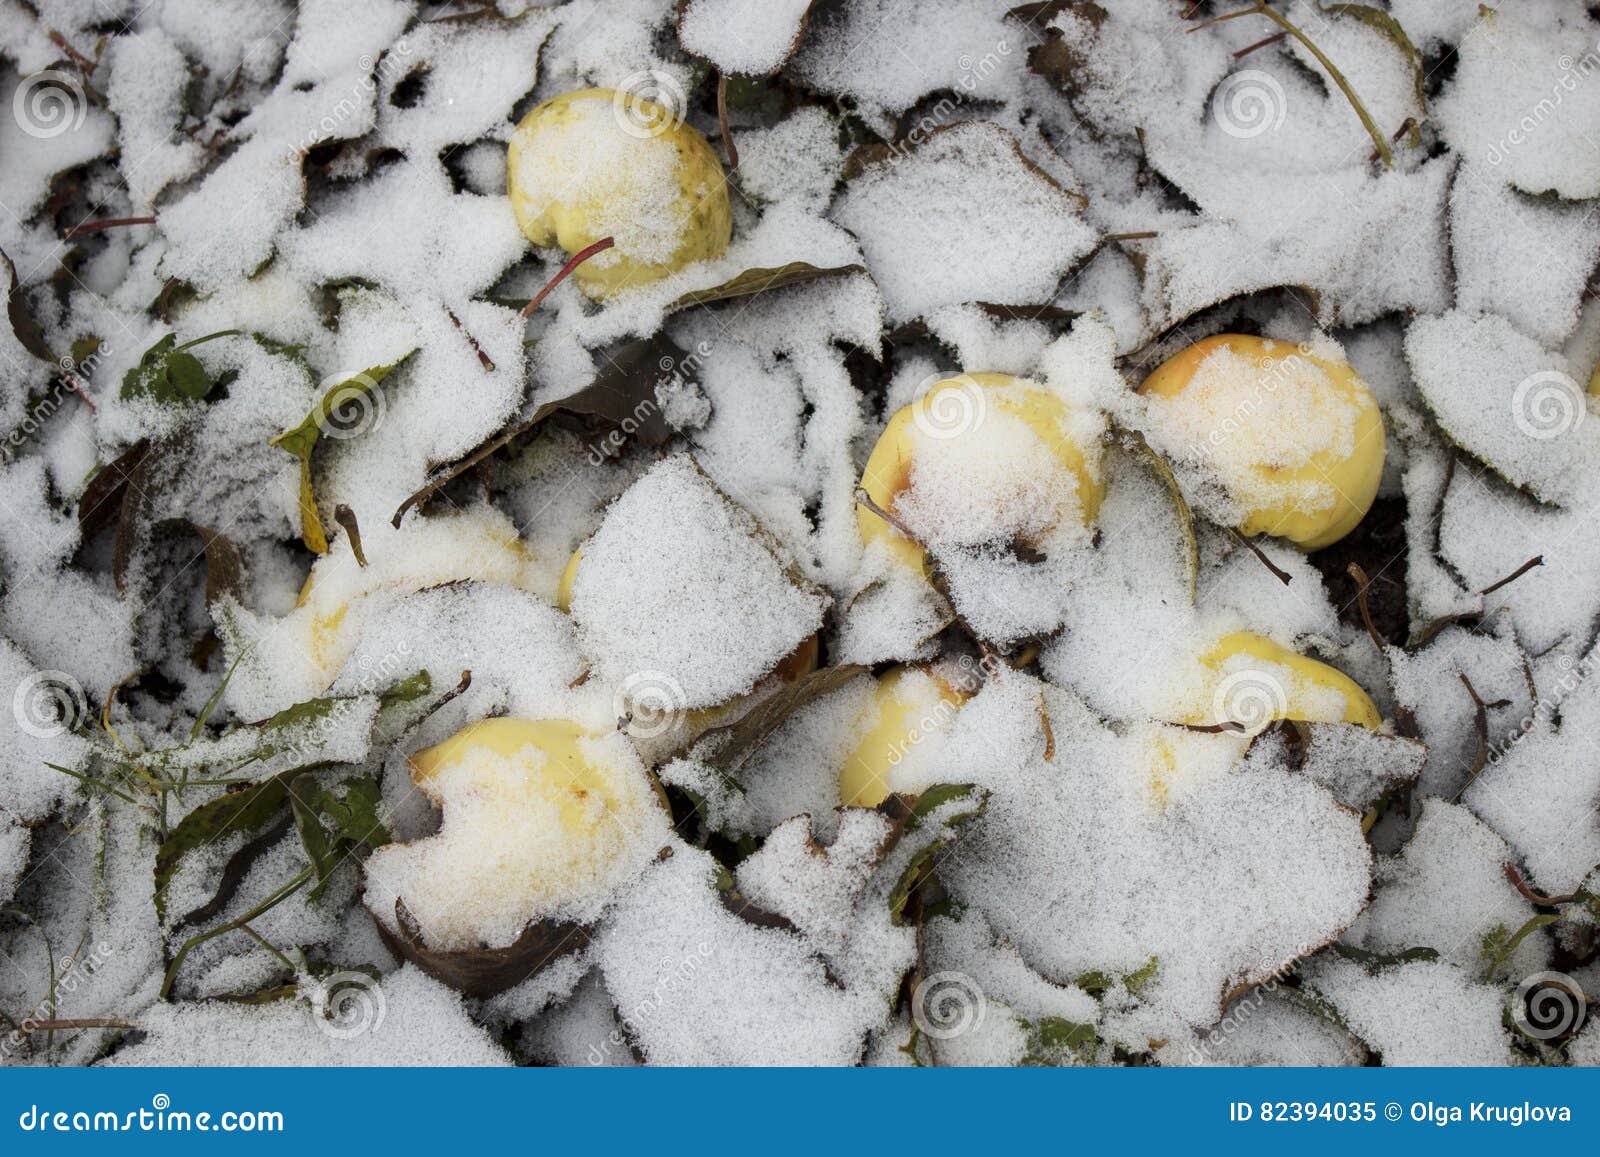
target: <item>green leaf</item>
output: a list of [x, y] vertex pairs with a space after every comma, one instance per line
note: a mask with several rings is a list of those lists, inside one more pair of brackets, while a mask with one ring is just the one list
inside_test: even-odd
[[1506, 964], [1523, 941], [1536, 930], [1558, 922], [1561, 918], [1558, 913], [1540, 913], [1529, 919], [1513, 934], [1507, 935], [1506, 926], [1498, 925], [1484, 936], [1483, 953], [1487, 961], [1487, 975], [1492, 978]]
[[154, 867], [154, 900], [158, 920], [165, 922], [167, 891], [182, 860], [186, 855], [230, 834], [257, 832], [267, 827], [287, 802], [289, 779], [303, 772], [297, 769], [225, 794], [193, 810], [176, 825], [157, 849]]
[[415, 353], [413, 349], [392, 363], [371, 367], [339, 382], [326, 391], [301, 423], [270, 438], [269, 444], [280, 448], [300, 460], [299, 504], [302, 518], [302, 539], [307, 548], [319, 555], [328, 551], [326, 532], [319, 515], [313, 487], [311, 463], [313, 451], [324, 428], [341, 407], [359, 399], [377, 388], [385, 378]]
[[393, 684], [384, 690], [380, 696], [380, 708], [385, 709], [404, 703], [412, 702], [427, 696], [432, 690], [432, 680], [428, 670], [423, 669], [408, 677]]
[[123, 379], [121, 395], [124, 400], [143, 398], [166, 404], [180, 404], [203, 400], [217, 384], [195, 356], [185, 351], [221, 337], [236, 335], [239, 331], [225, 330], [203, 336], [180, 345], [176, 345], [176, 335], [168, 333], [143, 353], [138, 364], [128, 370]]
[[192, 400], [201, 400], [208, 394], [214, 383], [198, 358], [187, 352], [175, 351], [167, 356], [165, 372], [168, 384], [179, 394]]
[[1021, 1063], [1026, 1066], [1054, 1066], [1073, 1059], [1085, 1063], [1092, 1062], [1099, 1039], [1093, 1025], [1073, 1022], [1060, 1017], [1047, 1016], [1030, 1026], [1028, 1048]]

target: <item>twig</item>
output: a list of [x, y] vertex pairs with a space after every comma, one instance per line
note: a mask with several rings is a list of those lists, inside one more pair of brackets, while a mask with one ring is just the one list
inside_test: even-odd
[[114, 1018], [77, 1018], [40, 1021], [25, 1021], [14, 1030], [18, 1032], [49, 1032], [74, 1029], [105, 1028], [134, 1030], [140, 1027], [136, 1023]]
[[1502, 866], [1506, 877], [1524, 898], [1537, 907], [1553, 907], [1588, 898], [1588, 894], [1580, 890], [1570, 893], [1554, 895], [1540, 893], [1533, 889], [1517, 867], [1512, 862], [1507, 862]]
[[315, 876], [315, 866], [308, 866], [284, 885], [239, 917], [186, 940], [175, 955], [165, 974], [159, 993], [159, 998], [164, 1001], [170, 998], [171, 991], [182, 964], [190, 951], [202, 944], [228, 932], [240, 929], [300, 889]]
[[53, 29], [48, 29], [47, 35], [51, 42], [63, 50], [78, 68], [87, 76], [94, 71], [95, 63], [68, 42], [61, 33]]
[[736, 175], [739, 164], [739, 156], [732, 137], [728, 114], [727, 95], [727, 76], [719, 71], [716, 92], [718, 120], [721, 135], [728, 161], [728, 175], [730, 179]]
[[1229, 528], [1231, 533], [1238, 541], [1252, 552], [1256, 557], [1283, 585], [1288, 586], [1292, 581], [1292, 576], [1272, 562], [1261, 549], [1252, 540], [1233, 528]]
[[528, 318], [543, 300], [569, 275], [583, 262], [599, 253], [611, 248], [615, 243], [613, 237], [607, 236], [587, 247], [571, 257], [566, 263], [524, 307], [518, 316], [523, 319]]
[[1486, 766], [1488, 754], [1488, 729], [1486, 705], [1465, 673], [1460, 673], [1459, 677], [1473, 701], [1475, 714], [1474, 721], [1478, 739], [1478, 751], [1462, 791], [1473, 782]]
[[1347, 565], [1347, 572], [1357, 584], [1357, 597], [1360, 614], [1366, 631], [1380, 654], [1384, 652], [1386, 644], [1377, 629], [1371, 614], [1368, 596], [1370, 580], [1363, 568], [1354, 561]]
[[1155, 231], [1140, 231], [1136, 232], [1106, 234], [1101, 239], [1101, 243], [1153, 239], [1160, 235]]
[[1528, 560], [1514, 571], [1478, 592], [1480, 596], [1488, 595], [1506, 586], [1531, 570], [1544, 565], [1543, 555], [1538, 555]]
[[1232, 54], [1234, 59], [1240, 59], [1254, 51], [1280, 41], [1284, 39], [1288, 34], [1287, 32], [1279, 32], [1238, 50]]
[[446, 312], [453, 325], [462, 333], [477, 357], [485, 371], [492, 373], [496, 368], [495, 364], [483, 349], [475, 337], [467, 330], [454, 311], [447, 307]]
[[1393, 159], [1389, 141], [1380, 130], [1344, 75], [1311, 39], [1283, 15], [1262, 0], [1245, 8], [1206, 20], [1189, 28], [1190, 33], [1229, 20], [1257, 14], [1271, 20], [1301, 43], [1312, 55], [1347, 99], [1374, 143], [1378, 154], [1386, 168], [1392, 167]]
[[75, 226], [68, 230], [66, 236], [69, 240], [77, 237], [111, 228], [127, 226], [148, 225], [156, 223], [157, 218], [153, 215], [136, 217], [95, 219]]

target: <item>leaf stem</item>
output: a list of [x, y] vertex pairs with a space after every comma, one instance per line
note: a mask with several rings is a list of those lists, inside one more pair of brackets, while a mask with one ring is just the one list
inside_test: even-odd
[[179, 970], [190, 951], [202, 944], [228, 932], [241, 929], [300, 889], [314, 877], [316, 868], [309, 866], [242, 915], [217, 927], [191, 937], [182, 944], [167, 969], [159, 993], [160, 1000], [168, 1000]]
[[566, 263], [522, 309], [519, 316], [524, 319], [528, 318], [545, 298], [569, 275], [586, 260], [614, 246], [614, 237], [607, 236], [587, 247], [571, 257]]

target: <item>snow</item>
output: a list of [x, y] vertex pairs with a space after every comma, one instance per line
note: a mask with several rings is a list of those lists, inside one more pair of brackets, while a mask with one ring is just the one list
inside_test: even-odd
[[[1277, 6], [1335, 65], [1373, 126], [1311, 47], [1259, 15], [1208, 23], [1163, 0], [1108, 3], [507, 0], [460, 19], [413, 0], [0, 0], [0, 247], [17, 280], [0, 338], [0, 690], [14, 710], [0, 719], [0, 1010], [25, 1015], [64, 966], [55, 1014], [139, 1025], [59, 1034], [3, 1056], [24, 1064], [1595, 1064], [1595, 1026], [1551, 1044], [1515, 1028], [1520, 989], [1555, 969], [1594, 995], [1596, 890], [1600, 437], [1595, 15], [1563, 1], [1389, 0], [1383, 19], [1303, 0]], [[1337, 387], [1345, 360], [1369, 389], [1386, 438], [1376, 504], [1329, 547], [1236, 537], [1254, 510], [1339, 511], [1351, 494], [1326, 465], [1360, 449], [1374, 411]], [[433, 954], [508, 947], [528, 929], [574, 933], [568, 952], [494, 997], [465, 997], [400, 958], [400, 900]], [[388, 372], [319, 430], [304, 476], [328, 542], [305, 534], [301, 460], [282, 443], [339, 383]], [[1140, 388], [1168, 359], [1228, 333], [1276, 343], [1281, 374], [1215, 345], [1184, 392]], [[122, 396], [147, 351], [212, 335], [172, 365], [204, 399]], [[301, 804], [189, 837], [272, 776]], [[895, 461], [885, 506], [911, 543], [857, 501], [875, 446]], [[575, 251], [609, 234], [614, 244], [520, 315]], [[1370, 575], [1375, 641], [1353, 596], [1350, 562]], [[303, 880], [249, 925], [177, 951]], [[439, 750], [459, 735], [535, 735], [525, 742]], [[660, 102], [668, 131], [640, 133], [638, 96]], [[798, 281], [752, 294], [762, 269]]]
[[1063, 276], [1094, 247], [1095, 237], [1071, 196], [1023, 155], [1015, 140], [993, 124], [959, 123], [939, 131], [908, 151], [870, 162], [862, 174], [848, 184], [834, 211], [834, 218], [858, 236], [893, 317], [903, 321], [944, 305], [974, 300], [1018, 307], [1050, 300]]

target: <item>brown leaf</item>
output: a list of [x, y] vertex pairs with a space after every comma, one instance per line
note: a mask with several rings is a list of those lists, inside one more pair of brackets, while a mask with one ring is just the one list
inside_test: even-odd
[[41, 361], [56, 365], [56, 359], [49, 349], [41, 327], [29, 310], [23, 297], [16, 269], [8, 255], [0, 250], [0, 262], [3, 262], [8, 275], [8, 287], [7, 310], [9, 322], [18, 341], [30, 354]]
[[484, 947], [454, 951], [439, 951], [425, 945], [418, 922], [399, 898], [394, 906], [398, 932], [387, 927], [383, 921], [376, 921], [381, 937], [392, 951], [436, 979], [469, 997], [488, 998], [510, 989], [562, 957], [587, 945], [589, 936], [582, 925], [548, 920], [531, 923], [512, 945], [499, 948]]
[[795, 711], [867, 672], [870, 668], [860, 665], [844, 665], [822, 668], [806, 673], [792, 682], [784, 684], [734, 723], [710, 731], [702, 738], [703, 750], [710, 752], [702, 759], [730, 777], [782, 726]]
[[501, 431], [460, 459], [439, 466], [426, 483], [403, 502], [390, 521], [398, 529], [407, 513], [431, 499], [444, 487], [507, 446], [534, 431], [557, 412], [593, 418], [620, 429], [646, 446], [659, 446], [675, 433], [665, 418], [655, 396], [655, 385], [671, 378], [688, 362], [684, 352], [662, 334], [647, 339], [625, 342], [597, 356], [602, 368], [591, 384], [565, 398], [540, 406], [526, 419]]
[[761, 267], [745, 270], [726, 282], [706, 289], [690, 291], [667, 306], [667, 312], [749, 296], [832, 277], [868, 273], [864, 266], [857, 264], [833, 267], [817, 267], [802, 261], [794, 261], [778, 267]]

